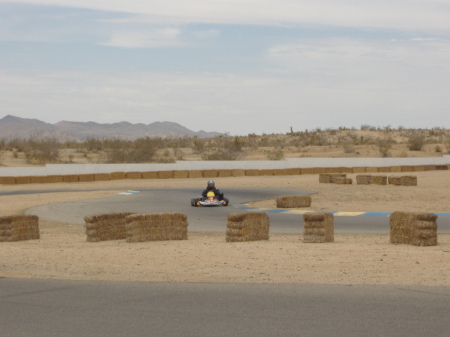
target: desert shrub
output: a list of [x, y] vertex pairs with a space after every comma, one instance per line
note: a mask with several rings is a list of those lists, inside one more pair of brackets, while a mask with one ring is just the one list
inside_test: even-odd
[[102, 150], [103, 148], [103, 144], [102, 140], [93, 138], [87, 138], [83, 144], [87, 151], [94, 152], [98, 152]]
[[60, 155], [59, 151], [61, 147], [61, 144], [57, 138], [52, 136], [41, 136], [37, 134], [33, 134], [24, 144], [24, 150], [26, 161], [29, 163], [45, 164], [48, 163], [55, 163], [60, 161]]
[[408, 138], [407, 145], [409, 150], [412, 151], [421, 151], [426, 142], [426, 138], [423, 132], [418, 131], [414, 132], [413, 130], [413, 132]]
[[158, 141], [151, 138], [147, 137], [131, 141], [119, 139], [114, 139], [105, 141], [104, 145], [106, 152], [106, 163], [144, 163], [153, 162], [157, 149], [155, 145]]
[[392, 148], [393, 143], [393, 139], [391, 137], [387, 137], [385, 138], [379, 138], [377, 141], [377, 146], [380, 153], [381, 157], [385, 158], [390, 156], [390, 151]]
[[267, 159], [272, 160], [280, 160], [284, 159], [284, 152], [282, 151], [283, 150], [279, 148], [267, 152]]

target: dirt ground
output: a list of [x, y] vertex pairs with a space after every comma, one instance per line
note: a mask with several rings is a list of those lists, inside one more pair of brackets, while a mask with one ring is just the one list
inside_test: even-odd
[[[189, 232], [189, 240], [133, 243], [128, 243], [123, 240], [92, 243], [86, 242], [85, 227], [40, 220], [41, 239], [18, 242], [0, 242], [0, 277], [47, 278], [86, 280], [142, 281], [153, 282], [201, 282], [331, 284], [361, 284], [438, 285], [450, 286], [450, 234], [438, 234], [438, 246], [422, 247], [389, 244], [389, 235], [349, 234], [337, 234], [333, 243], [315, 244], [303, 243], [301, 235], [285, 234], [271, 234], [269, 241], [238, 243], [225, 243], [225, 233], [199, 233]], [[226, 187], [270, 187], [300, 189], [313, 192], [311, 210], [330, 211], [414, 211], [440, 213], [449, 211], [450, 171], [413, 172], [418, 178], [418, 186], [343, 185], [319, 184], [317, 175], [262, 177], [242, 177], [216, 178], [216, 185], [226, 192]], [[41, 190], [75, 190], [97, 189], [93, 192], [62, 192], [0, 196], [0, 216], [19, 214], [33, 206], [50, 203], [116, 196], [118, 192], [130, 189], [149, 188], [198, 187], [200, 192], [206, 184], [206, 179], [171, 179], [167, 180], [120, 180], [107, 182], [18, 185], [0, 185], [0, 191]], [[263, 207], [275, 207], [275, 200], [256, 200], [252, 205]], [[356, 175], [348, 174], [354, 181]], [[224, 232], [227, 223], [224, 218]]]

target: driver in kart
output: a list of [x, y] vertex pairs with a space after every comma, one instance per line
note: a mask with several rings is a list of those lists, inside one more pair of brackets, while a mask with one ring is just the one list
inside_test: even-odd
[[223, 200], [223, 195], [218, 188], [215, 187], [215, 183], [213, 180], [209, 180], [207, 184], [207, 187], [203, 190], [202, 195], [203, 198], [205, 199], [207, 196], [208, 192], [213, 192], [219, 201]]

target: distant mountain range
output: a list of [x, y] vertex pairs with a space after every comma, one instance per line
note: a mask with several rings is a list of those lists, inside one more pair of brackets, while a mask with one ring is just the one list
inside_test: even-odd
[[79, 122], [61, 121], [55, 124], [46, 123], [36, 119], [26, 119], [8, 115], [0, 120], [0, 139], [27, 139], [31, 137], [54, 137], [61, 141], [72, 140], [76, 140], [83, 141], [89, 138], [101, 139], [116, 138], [132, 140], [146, 137], [155, 138], [159, 137], [163, 138], [170, 137], [185, 137], [212, 138], [220, 135], [222, 133], [201, 131], [197, 132], [192, 131], [174, 122], [155, 122], [147, 125], [142, 123], [134, 124], [127, 122], [122, 122], [110, 124], [101, 124], [93, 122]]

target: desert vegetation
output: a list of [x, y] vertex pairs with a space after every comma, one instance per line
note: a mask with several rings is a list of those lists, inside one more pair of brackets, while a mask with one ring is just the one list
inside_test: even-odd
[[402, 127], [395, 129], [388, 127], [374, 127], [363, 124], [360, 129], [341, 127], [337, 129], [318, 129], [280, 134], [270, 134], [239, 136], [223, 135], [213, 138], [181, 137], [148, 137], [131, 140], [116, 138], [108, 138], [102, 139], [88, 138], [83, 141], [61, 141], [57, 137], [33, 135], [26, 139], [13, 138], [0, 140], [0, 165], [7, 166], [43, 165], [49, 163], [166, 163], [182, 160], [281, 160], [285, 158], [306, 157], [422, 157], [439, 156], [450, 153], [450, 131], [443, 128], [421, 129], [407, 129]]

